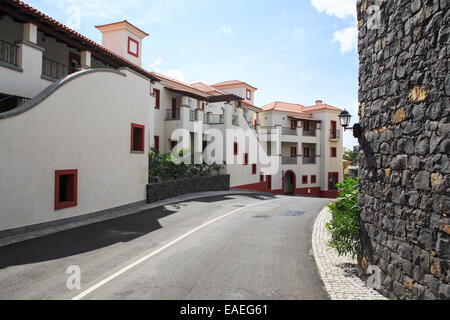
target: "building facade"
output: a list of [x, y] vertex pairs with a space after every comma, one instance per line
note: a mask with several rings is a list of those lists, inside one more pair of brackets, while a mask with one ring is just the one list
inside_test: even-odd
[[261, 108], [254, 105], [257, 88], [242, 81], [228, 81], [210, 85], [203, 83], [188, 84], [142, 68], [143, 40], [148, 34], [126, 21], [96, 27], [103, 35], [101, 46], [20, 1], [9, 0], [0, 2], [0, 217], [0, 232], [75, 217], [144, 201], [148, 172], [148, 152], [152, 147], [163, 153], [187, 148], [197, 161], [215, 162], [223, 166], [223, 172], [231, 175], [231, 187], [283, 194], [337, 197], [336, 183], [343, 181], [342, 162], [342, 136], [337, 128], [339, 109], [318, 101], [312, 107], [277, 102]]

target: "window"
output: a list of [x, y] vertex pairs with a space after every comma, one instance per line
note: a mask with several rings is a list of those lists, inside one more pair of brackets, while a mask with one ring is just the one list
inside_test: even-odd
[[312, 175], [311, 178], [311, 184], [316, 184], [317, 183], [317, 179], [316, 175]]
[[156, 89], [154, 89], [153, 92], [156, 98], [156, 102], [155, 109], [159, 110], [160, 108], [160, 90]]
[[138, 58], [139, 56], [139, 42], [130, 37], [128, 37], [128, 53], [133, 56]]
[[258, 165], [254, 164], [252, 166], [252, 174], [255, 175], [257, 174], [257, 166]]
[[264, 182], [264, 176], [261, 172], [260, 175], [260, 182]]
[[337, 157], [337, 148], [335, 147], [331, 147], [330, 152], [330, 156], [333, 158]]
[[159, 136], [155, 136], [154, 139], [154, 147], [158, 152], [159, 154], [160, 148], [160, 138]]
[[238, 155], [238, 144], [236, 141], [234, 144], [234, 155]]
[[144, 138], [145, 126], [135, 124], [131, 124], [131, 152], [144, 152]]
[[291, 129], [295, 130], [297, 127], [297, 121], [295, 120], [291, 120]]
[[252, 98], [252, 94], [251, 90], [247, 89], [246, 94], [246, 96], [247, 100], [251, 100]]
[[307, 158], [310, 157], [310, 152], [309, 147], [304, 147], [303, 152], [303, 157]]
[[56, 170], [55, 173], [55, 210], [59, 210], [63, 209], [77, 206], [77, 180], [78, 170]]
[[244, 165], [248, 165], [249, 163], [249, 157], [248, 153], [245, 153], [244, 156]]
[[267, 178], [267, 188], [268, 190], [272, 190], [272, 182], [271, 184], [272, 180], [272, 176], [270, 175], [268, 175]]
[[205, 102], [202, 102], [202, 110], [204, 113], [205, 109]]
[[304, 121], [303, 126], [303, 130], [306, 131], [310, 131], [310, 123], [308, 121]]
[[308, 176], [307, 175], [303, 175], [302, 178], [302, 184], [308, 184]]
[[335, 121], [331, 121], [331, 127], [330, 134], [330, 138], [335, 139], [339, 138], [338, 137], [337, 128], [337, 122]]
[[291, 147], [291, 157], [293, 158], [297, 157], [297, 148], [295, 147]]

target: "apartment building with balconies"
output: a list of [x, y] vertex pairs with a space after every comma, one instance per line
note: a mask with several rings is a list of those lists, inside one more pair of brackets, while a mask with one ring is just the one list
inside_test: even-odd
[[[148, 169], [148, 152], [152, 147], [164, 153], [187, 147], [197, 161], [214, 161], [224, 165], [223, 172], [231, 175], [231, 187], [277, 193], [289, 193], [316, 196], [336, 196], [331, 186], [342, 179], [342, 141], [336, 126], [338, 109], [319, 103], [311, 107], [291, 106], [286, 109], [279, 103], [261, 108], [254, 105], [257, 88], [244, 82], [235, 80], [209, 85], [202, 83], [188, 84], [142, 68], [143, 40], [149, 35], [126, 20], [96, 27], [102, 34], [102, 46], [20, 1], [6, 0], [0, 3], [0, 150], [0, 215], [2, 219], [0, 232], [64, 220], [70, 221], [92, 213], [135, 204], [145, 200]], [[219, 135], [222, 142], [210, 156], [206, 151], [218, 142]]]

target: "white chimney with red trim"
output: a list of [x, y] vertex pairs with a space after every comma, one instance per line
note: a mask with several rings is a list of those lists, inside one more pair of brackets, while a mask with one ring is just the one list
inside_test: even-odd
[[113, 52], [122, 57], [139, 66], [142, 66], [142, 40], [150, 35], [131, 24], [126, 19], [124, 21], [95, 27], [102, 33], [102, 45]]

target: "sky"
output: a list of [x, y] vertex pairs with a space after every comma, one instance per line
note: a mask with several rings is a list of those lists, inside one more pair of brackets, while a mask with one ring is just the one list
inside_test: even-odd
[[[316, 100], [322, 100], [326, 103], [350, 111], [356, 122], [358, 111], [358, 67], [356, 13], [356, 0], [229, 0], [225, 1], [207, 0], [24, 0], [30, 5], [95, 41], [101, 44], [101, 34], [94, 26], [120, 21], [125, 19], [151, 35], [143, 41], [142, 65], [146, 70], [159, 72], [188, 83], [200, 81], [211, 84], [228, 80], [241, 80], [259, 89], [255, 95], [255, 105], [263, 106], [274, 101], [290, 102], [308, 106], [314, 104]], [[344, 147], [351, 148], [358, 143], [348, 130], [344, 136]]]

